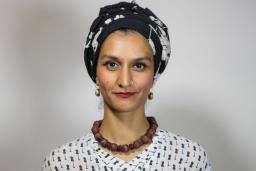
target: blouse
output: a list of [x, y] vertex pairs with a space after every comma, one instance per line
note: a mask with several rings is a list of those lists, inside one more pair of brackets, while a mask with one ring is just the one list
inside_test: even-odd
[[203, 147], [197, 143], [183, 137], [159, 128], [157, 128], [155, 136], [154, 136], [150, 145], [130, 161], [126, 162], [110, 154], [101, 148], [91, 132], [84, 136], [64, 145], [60, 146], [54, 150], [46, 157], [42, 166], [42, 171], [70, 171], [68, 170], [77, 171], [172, 171], [176, 170], [181, 171], [211, 171], [211, 165], [208, 159], [207, 154]]

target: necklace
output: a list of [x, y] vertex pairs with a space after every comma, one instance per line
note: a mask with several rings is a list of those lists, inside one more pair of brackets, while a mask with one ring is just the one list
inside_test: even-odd
[[92, 127], [91, 130], [94, 135], [94, 136], [97, 141], [101, 146], [110, 150], [110, 151], [117, 152], [115, 151], [122, 152], [127, 152], [134, 149], [138, 148], [144, 144], [146, 144], [150, 142], [155, 134], [157, 129], [158, 125], [154, 117], [147, 117], [147, 121], [148, 120], [150, 126], [149, 127], [145, 134], [141, 136], [138, 140], [136, 140], [132, 143], [128, 144], [118, 145], [114, 143], [110, 142], [102, 136], [99, 129], [102, 123], [102, 120], [99, 120], [94, 122]]

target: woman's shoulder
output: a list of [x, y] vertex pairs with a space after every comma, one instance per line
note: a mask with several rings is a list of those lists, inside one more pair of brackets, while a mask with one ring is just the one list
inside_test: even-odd
[[180, 163], [186, 164], [191, 168], [195, 167], [196, 168], [201, 168], [205, 170], [211, 170], [211, 166], [210, 162], [208, 158], [207, 152], [204, 147], [200, 144], [190, 139], [177, 134], [173, 133], [169, 131], [165, 130], [159, 128], [157, 133], [159, 137], [162, 141], [163, 147], [167, 151], [168, 157], [177, 162], [177, 164], [182, 164]]
[[203, 149], [202, 145], [201, 145], [195, 141], [178, 134], [176, 134], [172, 132], [159, 128], [158, 131], [158, 133], [159, 137], [160, 137], [165, 140], [169, 142], [169, 144], [178, 148], [178, 147], [185, 148], [190, 148], [194, 150], [196, 150], [197, 147], [200, 151], [200, 149], [204, 150]]
[[[73, 161], [77, 159], [76, 155], [77, 156], [81, 153], [90, 153], [89, 150], [93, 142], [92, 139], [93, 134], [91, 133], [86, 134], [86, 135], [71, 141], [62, 145], [61, 145], [54, 149], [49, 152], [44, 159], [42, 167], [42, 171], [46, 171], [55, 170], [59, 168], [63, 168], [64, 166], [63, 162], [69, 161]], [[67, 167], [71, 166], [67, 163], [65, 163], [65, 166]], [[69, 170], [69, 168], [65, 168], [68, 170]], [[69, 158], [69, 160], [66, 159]]]

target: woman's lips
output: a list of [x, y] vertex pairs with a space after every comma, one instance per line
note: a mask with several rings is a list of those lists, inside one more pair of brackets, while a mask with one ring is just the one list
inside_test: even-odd
[[136, 92], [116, 92], [118, 93], [114, 93], [117, 97], [124, 98], [128, 98], [134, 95]]

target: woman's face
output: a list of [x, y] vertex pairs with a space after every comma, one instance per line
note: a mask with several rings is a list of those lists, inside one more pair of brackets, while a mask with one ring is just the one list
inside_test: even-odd
[[130, 112], [141, 109], [144, 110], [144, 105], [151, 87], [153, 83], [154, 69], [154, 65], [153, 54], [152, 50], [147, 40], [143, 36], [138, 33], [134, 31], [123, 32], [119, 31], [116, 31], [111, 34], [108, 37], [104, 42], [101, 47], [98, 60], [96, 72], [96, 83], [99, 85], [100, 91], [103, 97], [105, 106], [115, 111], [124, 112]]

